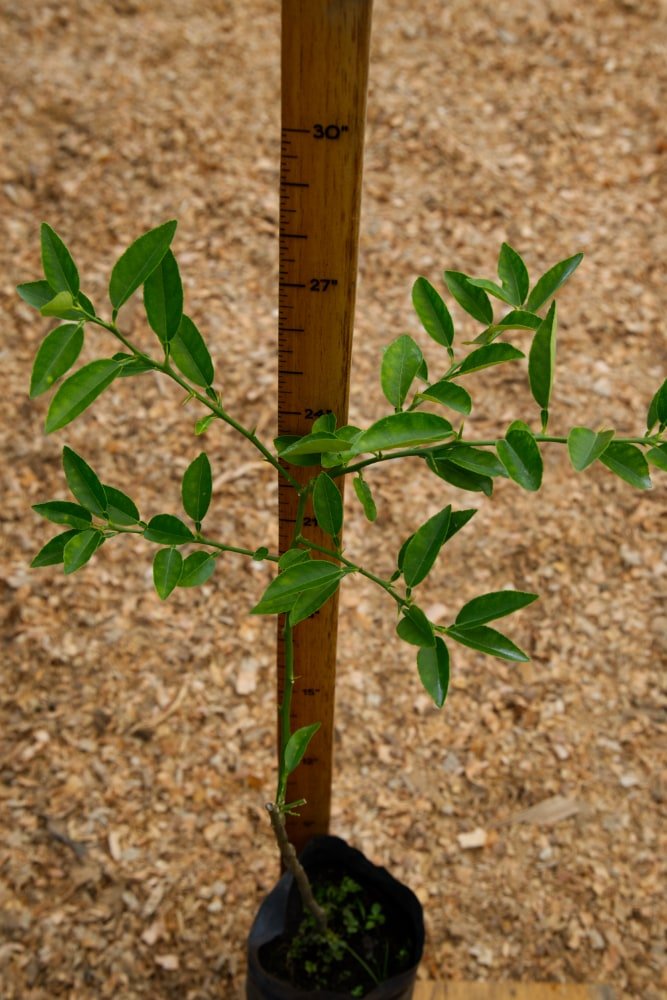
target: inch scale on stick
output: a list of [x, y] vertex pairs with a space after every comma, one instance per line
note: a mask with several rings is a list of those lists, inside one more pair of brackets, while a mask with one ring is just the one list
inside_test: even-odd
[[[280, 196], [278, 363], [278, 434], [308, 434], [314, 420], [325, 413], [334, 412], [339, 426], [347, 422], [353, 318], [356, 286], [359, 222], [372, 0], [282, 0], [282, 108]], [[287, 817], [287, 832], [298, 851], [315, 835], [327, 832], [329, 826], [338, 605], [337, 595], [294, 630], [295, 684], [293, 696], [292, 730], [314, 722], [322, 723], [303, 761], [290, 778], [287, 801], [306, 800], [297, 817]], [[296, 493], [281, 479], [279, 483], [279, 523], [281, 552], [289, 546], [296, 514]], [[332, 540], [319, 529], [310, 509], [304, 521], [304, 534], [321, 545], [330, 545]], [[282, 698], [284, 667], [282, 625], [279, 621], [278, 648], [278, 697]], [[318, 469], [289, 467], [298, 481], [306, 482]]]

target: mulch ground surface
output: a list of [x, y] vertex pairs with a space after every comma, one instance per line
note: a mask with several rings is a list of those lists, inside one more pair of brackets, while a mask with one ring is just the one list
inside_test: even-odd
[[[47, 399], [27, 400], [32, 359], [48, 325], [16, 297], [14, 285], [39, 276], [38, 223], [48, 220], [72, 248], [94, 301], [101, 302], [116, 255], [138, 234], [173, 216], [180, 220], [176, 245], [191, 313], [209, 338], [228, 408], [270, 436], [275, 421], [280, 10], [277, 0], [0, 2], [0, 174], [3, 415], [3, 657], [0, 681], [0, 995], [6, 1000], [69, 998], [235, 998], [244, 975], [244, 943], [256, 906], [277, 875], [276, 854], [262, 806], [274, 783], [274, 622], [246, 615], [271, 577], [270, 567], [229, 556], [204, 588], [178, 591], [163, 604], [151, 588], [150, 547], [139, 538], [117, 539], [76, 576], [27, 567], [50, 530], [29, 507], [66, 494], [59, 453], [67, 443], [103, 476], [137, 498], [145, 516], [180, 509], [179, 478], [203, 443], [191, 433], [195, 411], [154, 377], [116, 382], [82, 419], [48, 438], [42, 432]], [[421, 688], [412, 653], [395, 639], [393, 614], [379, 590], [355, 581], [341, 595], [333, 828], [411, 885], [425, 904], [428, 940], [420, 976], [431, 978], [605, 982], [623, 997], [659, 1000], [665, 980], [665, 659], [667, 654], [665, 484], [638, 493], [600, 466], [576, 476], [561, 449], [550, 450], [539, 496], [502, 481], [490, 499], [448, 488], [416, 463], [407, 475], [391, 464], [368, 475], [378, 499], [379, 521], [369, 530], [350, 497], [346, 539], [349, 554], [389, 574], [398, 542], [447, 502], [481, 510], [441, 557], [422, 603], [441, 622], [477, 593], [513, 586], [542, 596], [511, 625], [511, 636], [533, 656], [518, 667], [457, 646], [449, 702], [437, 713]], [[665, 369], [665, 6], [656, 0], [497, 0], [493, 3], [377, 0], [373, 31], [351, 419], [361, 425], [386, 413], [377, 375], [383, 345], [407, 330], [431, 353], [410, 306], [410, 287], [420, 273], [440, 287], [443, 267], [492, 276], [500, 242], [508, 239], [535, 271], [582, 249], [587, 259], [561, 297], [559, 363], [551, 427], [562, 435], [573, 423], [642, 434], [648, 402]], [[206, 436], [216, 484], [209, 525], [218, 537], [246, 545], [276, 544], [276, 488], [271, 471], [224, 431]], [[534, 417], [523, 364], [480, 374], [472, 430], [499, 436], [513, 417]], [[113, 347], [102, 331], [89, 337], [83, 359], [108, 355]], [[141, 328], [140, 305], [126, 309], [129, 330]], [[456, 310], [462, 340], [473, 330]]]

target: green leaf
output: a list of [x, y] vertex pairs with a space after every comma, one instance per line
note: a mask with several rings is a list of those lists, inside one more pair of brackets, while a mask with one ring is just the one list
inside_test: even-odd
[[614, 430], [608, 430], [597, 432], [584, 427], [575, 427], [568, 433], [567, 446], [571, 463], [576, 471], [581, 472], [593, 463], [605, 450], [614, 436]]
[[134, 355], [129, 355], [123, 352], [118, 352], [112, 356], [112, 360], [116, 361], [120, 366], [118, 377], [124, 378], [133, 376], [143, 374], [154, 369], [154, 364], [150, 361]]
[[528, 369], [529, 379], [532, 395], [539, 406], [543, 409], [548, 411], [553, 383], [556, 354], [556, 336], [557, 322], [556, 303], [554, 300], [547, 314], [534, 336], [529, 354]]
[[508, 638], [496, 630], [484, 625], [465, 627], [453, 626], [447, 629], [447, 634], [461, 644], [489, 655], [493, 655], [503, 659], [515, 662], [527, 662], [530, 658]]
[[64, 561], [64, 549], [69, 540], [80, 532], [77, 530], [68, 530], [56, 536], [48, 541], [39, 551], [30, 564], [31, 568], [39, 568], [47, 566], [59, 564]]
[[469, 283], [475, 287], [481, 289], [498, 298], [502, 301], [510, 305], [515, 305], [517, 304], [508, 290], [500, 286], [496, 283], [490, 280], [486, 279], [469, 278]]
[[311, 589], [299, 595], [289, 613], [289, 624], [293, 626], [309, 617], [321, 608], [337, 590], [340, 584], [340, 580], [336, 579], [319, 588]]
[[210, 425], [216, 418], [216, 413], [211, 413], [196, 421], [195, 426], [195, 433], [198, 437], [204, 434]]
[[170, 355], [175, 364], [185, 376], [197, 385], [207, 387], [212, 384], [214, 376], [214, 366], [208, 349], [199, 331], [193, 321], [184, 313], [177, 333], [170, 342]]
[[252, 556], [253, 561], [260, 562], [264, 561], [269, 554], [269, 549], [265, 546], [261, 546], [255, 550]]
[[646, 454], [647, 461], [663, 471], [667, 471], [667, 444], [662, 444], [650, 449]]
[[454, 337], [454, 326], [448, 308], [439, 294], [425, 277], [417, 277], [412, 289], [412, 303], [424, 329], [434, 341], [447, 348], [450, 354]]
[[476, 508], [471, 509], [465, 509], [457, 511], [452, 511], [446, 542], [467, 524], [477, 512]]
[[406, 584], [410, 588], [417, 586], [429, 573], [447, 537], [451, 512], [451, 505], [448, 506], [426, 521], [414, 534], [405, 551], [402, 568]]
[[528, 293], [529, 285], [529, 278], [526, 266], [521, 256], [507, 243], [503, 241], [498, 260], [498, 275], [504, 288], [510, 297], [511, 304], [519, 306], [523, 303]]
[[355, 440], [352, 446], [353, 453], [373, 452], [396, 448], [404, 448], [437, 442], [453, 434], [452, 425], [442, 417], [432, 414], [413, 411], [393, 414], [381, 419], [372, 425]]
[[252, 609], [251, 614], [275, 614], [291, 610], [300, 594], [313, 589], [319, 588], [343, 577], [346, 573], [333, 563], [320, 559], [301, 562], [290, 566], [282, 572], [269, 584], [257, 605]]
[[107, 513], [108, 520], [114, 524], [127, 526], [139, 523], [140, 517], [139, 511], [133, 500], [122, 491], [108, 485], [104, 483], [104, 489], [106, 496], [108, 508]]
[[81, 505], [95, 515], [102, 517], [107, 516], [108, 503], [104, 487], [90, 466], [76, 453], [65, 445], [62, 455], [62, 461], [66, 479], [71, 492]]
[[167, 250], [163, 258], [144, 283], [144, 305], [149, 324], [163, 345], [171, 341], [179, 330], [183, 313], [183, 289], [177, 262], [171, 250]]
[[599, 458], [603, 464], [618, 476], [635, 488], [645, 490], [652, 488], [648, 464], [641, 450], [633, 445], [620, 442], [611, 442]]
[[424, 613], [418, 606], [412, 605], [406, 609], [403, 609], [403, 616], [397, 626], [396, 631], [400, 638], [413, 645], [424, 647], [435, 647], [435, 638], [433, 627]]
[[180, 545], [194, 540], [194, 535], [184, 522], [174, 515], [160, 514], [152, 517], [143, 533], [144, 537], [150, 541], [166, 545]]
[[16, 288], [18, 294], [27, 304], [41, 310], [41, 308], [53, 299], [53, 290], [46, 280], [40, 280], [19, 284]]
[[198, 586], [204, 584], [212, 575], [216, 566], [216, 559], [214, 555], [203, 550], [199, 550], [188, 555], [183, 562], [182, 570], [177, 585], [182, 588]]
[[113, 382], [120, 370], [120, 366], [112, 359], [102, 359], [85, 365], [63, 382], [52, 399], [47, 415], [45, 427], [46, 433], [51, 433], [64, 427], [79, 415]]
[[320, 527], [335, 539], [339, 534], [343, 524], [343, 503], [341, 495], [335, 482], [323, 471], [317, 477], [314, 484], [312, 497], [315, 515]]
[[477, 371], [498, 364], [519, 359], [525, 356], [521, 351], [511, 345], [504, 343], [494, 343], [479, 348], [471, 352], [462, 362], [456, 373], [457, 377]]
[[153, 565], [153, 580], [156, 591], [161, 600], [165, 600], [178, 584], [181, 576], [183, 564], [183, 558], [180, 552], [174, 547], [159, 549], [154, 556]]
[[312, 738], [319, 729], [321, 724], [318, 722], [313, 724], [302, 727], [291, 734], [284, 751], [284, 767], [287, 775], [291, 774], [299, 765]]
[[472, 400], [468, 392], [462, 387], [450, 381], [442, 380], [419, 392], [416, 397], [419, 400], [423, 399], [440, 403], [449, 407], [457, 412], [467, 415], [471, 412]]
[[395, 339], [392, 343], [385, 348], [381, 366], [381, 386], [387, 400], [397, 409], [401, 409], [411, 386], [423, 362], [423, 354], [417, 343], [409, 336], [404, 334]]
[[281, 555], [278, 561], [278, 568], [282, 571], [293, 565], [311, 560], [311, 556], [310, 552], [304, 549], [296, 548], [290, 548]]
[[446, 451], [447, 459], [456, 465], [480, 475], [492, 477], [499, 476], [506, 477], [507, 473], [504, 467], [495, 454], [490, 451], [465, 445], [454, 445]]
[[665, 380], [656, 392], [650, 403], [647, 415], [647, 430], [650, 432], [657, 422], [662, 429], [667, 423], [667, 380]]
[[33, 505], [33, 509], [41, 516], [54, 523], [67, 525], [73, 528], [82, 529], [87, 529], [90, 525], [92, 518], [91, 512], [79, 505], [66, 501], [57, 501], [57, 500]]
[[532, 434], [526, 430], [512, 429], [507, 432], [505, 439], [497, 441], [497, 452], [510, 477], [527, 491], [538, 491], [541, 485], [543, 472], [543, 463], [539, 448]]
[[530, 604], [538, 599], [538, 595], [530, 593], [511, 590], [492, 592], [475, 598], [464, 605], [457, 615], [455, 624], [460, 627], [466, 627], [484, 624], [510, 614]]
[[365, 516], [369, 522], [374, 522], [377, 517], [377, 508], [370, 488], [366, 482], [360, 475], [353, 478], [353, 486], [357, 497], [363, 508]]
[[30, 398], [34, 398], [50, 388], [57, 379], [67, 372], [77, 359], [83, 345], [84, 339], [83, 328], [81, 324], [66, 324], [56, 328], [48, 334], [42, 343], [38, 351], [33, 365], [30, 388]]
[[447, 459], [440, 458], [435, 456], [429, 456], [426, 460], [429, 467], [438, 477], [456, 487], [467, 491], [482, 492], [487, 496], [491, 496], [493, 491], [493, 482], [490, 477], [471, 472], [456, 465]]
[[446, 699], [450, 677], [450, 660], [448, 648], [441, 637], [437, 635], [434, 648], [422, 647], [417, 655], [418, 672], [424, 688], [431, 697], [438, 708], [442, 707]]
[[333, 433], [336, 428], [336, 418], [334, 413], [327, 412], [314, 420], [311, 429], [311, 433], [323, 431]]
[[444, 271], [444, 280], [451, 294], [462, 308], [474, 318], [487, 325], [493, 322], [493, 309], [486, 293], [481, 289], [474, 286], [467, 275], [456, 271]]
[[[341, 452], [341, 439], [336, 435], [329, 432], [317, 432], [312, 434], [308, 434], [297, 438], [283, 447], [278, 448], [280, 456], [291, 461], [292, 457], [310, 456], [327, 452]], [[286, 438], [275, 439], [282, 443]]]
[[158, 266], [169, 248], [176, 230], [177, 222], [172, 220], [143, 234], [125, 250], [114, 266], [112, 271], [109, 288], [110, 299], [115, 313], [146, 280]]
[[210, 463], [206, 453], [202, 452], [188, 467], [184, 474], [181, 487], [183, 507], [186, 513], [198, 524], [203, 520], [208, 510], [212, 495], [212, 475]]
[[41, 249], [42, 263], [45, 277], [54, 292], [68, 291], [75, 299], [79, 292], [80, 282], [77, 268], [65, 244], [53, 229], [46, 223], [41, 224]]
[[78, 320], [82, 318], [82, 311], [75, 303], [71, 294], [69, 291], [61, 291], [51, 298], [46, 304], [41, 306], [40, 311], [41, 315], [47, 317], [55, 317], [63, 319], [76, 319]]
[[471, 343], [488, 344], [495, 340], [501, 334], [510, 330], [536, 330], [542, 322], [542, 317], [524, 310], [512, 310], [496, 323], [489, 326], [480, 334], [471, 341]]
[[558, 263], [542, 275], [530, 293], [525, 304], [527, 310], [533, 312], [540, 308], [568, 279], [576, 269], [583, 258], [583, 253], [579, 253]]
[[87, 563], [97, 549], [104, 542], [104, 538], [100, 531], [93, 529], [89, 529], [78, 532], [66, 542], [63, 551], [64, 573], [71, 574]]

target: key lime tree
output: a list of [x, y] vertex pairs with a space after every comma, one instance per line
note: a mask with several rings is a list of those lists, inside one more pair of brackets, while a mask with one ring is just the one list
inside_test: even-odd
[[[299, 495], [291, 546], [281, 553], [243, 547], [233, 538], [220, 538], [205, 523], [212, 495], [213, 471], [205, 450], [186, 469], [182, 482], [182, 512], [160, 511], [145, 519], [127, 491], [102, 482], [84, 458], [65, 445], [62, 455], [64, 474], [72, 499], [55, 499], [34, 505], [36, 513], [62, 528], [34, 557], [33, 567], [62, 565], [66, 575], [81, 569], [102, 546], [127, 534], [140, 535], [153, 550], [153, 581], [159, 597], [165, 601], [176, 587], [197, 587], [209, 580], [225, 553], [275, 564], [276, 574], [250, 613], [281, 616], [286, 654], [284, 695], [278, 708], [280, 741], [276, 794], [268, 809], [285, 864], [293, 871], [320, 933], [326, 934], [327, 915], [315, 900], [285, 835], [284, 816], [304, 803], [287, 801], [287, 778], [299, 765], [318, 726], [317, 719], [293, 732], [289, 721], [294, 678], [293, 629], [323, 606], [343, 583], [361, 575], [384, 591], [399, 639], [415, 648], [418, 677], [437, 707], [445, 704], [450, 674], [450, 650], [458, 644], [516, 663], [529, 659], [494, 623], [535, 601], [537, 595], [512, 589], [482, 594], [462, 606], [447, 625], [432, 623], [422, 607], [423, 586], [442, 548], [477, 512], [447, 503], [408, 537], [397, 539], [395, 569], [389, 579], [354, 561], [341, 545], [343, 506], [340, 482], [349, 475], [362, 513], [371, 523], [377, 516], [371, 481], [373, 466], [418, 457], [442, 484], [445, 500], [450, 487], [491, 496], [496, 477], [509, 478], [526, 491], [537, 492], [543, 480], [543, 449], [564, 446], [577, 475], [598, 463], [636, 489], [651, 488], [650, 467], [667, 471], [667, 380], [648, 402], [646, 429], [632, 437], [618, 437], [613, 428], [573, 427], [565, 437], [549, 433], [549, 415], [556, 359], [557, 308], [554, 296], [582, 262], [580, 253], [558, 262], [532, 284], [523, 258], [505, 242], [499, 252], [496, 281], [445, 270], [443, 283], [459, 306], [482, 326], [477, 337], [461, 346], [456, 340], [454, 322], [444, 299], [426, 277], [416, 278], [411, 301], [427, 336], [437, 347], [428, 363], [419, 342], [404, 333], [385, 347], [380, 368], [381, 388], [392, 410], [368, 427], [339, 426], [332, 412], [316, 418], [308, 435], [264, 441], [229, 412], [216, 385], [214, 364], [202, 333], [184, 310], [183, 286], [172, 245], [177, 224], [170, 220], [136, 239], [114, 264], [109, 283], [110, 312], [104, 313], [81, 290], [78, 270], [65, 244], [48, 224], [41, 225], [41, 250], [44, 278], [17, 286], [19, 295], [45, 317], [58, 321], [39, 347], [29, 390], [32, 399], [57, 386], [46, 415], [46, 433], [57, 433], [85, 411], [113, 382], [154, 372], [176, 384], [201, 409], [193, 433], [204, 436], [220, 420], [246, 439]], [[488, 367], [522, 362], [527, 355], [506, 338], [528, 336], [527, 377], [537, 412], [521, 414], [494, 436], [480, 439], [467, 433], [466, 418], [472, 412], [471, 376]], [[141, 289], [148, 324], [155, 335], [155, 349], [150, 355], [133, 343], [119, 320], [124, 304]], [[106, 330], [113, 351], [72, 371], [90, 327]], [[309, 540], [303, 526], [308, 510], [331, 540], [326, 547]], [[313, 475], [301, 486], [293, 474], [294, 466], [311, 467]]]

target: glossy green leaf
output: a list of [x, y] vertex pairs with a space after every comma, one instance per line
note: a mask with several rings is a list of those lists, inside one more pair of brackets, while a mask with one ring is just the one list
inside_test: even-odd
[[64, 559], [64, 550], [65, 546], [75, 535], [79, 534], [79, 530], [68, 530], [56, 536], [48, 541], [38, 552], [30, 564], [31, 568], [40, 568], [52, 565], [63, 563]]
[[54, 298], [53, 290], [46, 279], [19, 284], [16, 288], [18, 294], [27, 304], [35, 308], [40, 309]]
[[467, 627], [453, 626], [447, 629], [447, 634], [461, 644], [486, 654], [496, 656], [502, 659], [515, 662], [527, 662], [530, 658], [508, 638], [496, 630], [484, 625]]
[[417, 277], [412, 289], [412, 303], [424, 329], [434, 341], [448, 349], [450, 353], [454, 337], [454, 326], [448, 308], [439, 294], [425, 277]]
[[170, 342], [179, 330], [183, 313], [183, 289], [177, 262], [171, 250], [167, 250], [161, 261], [144, 282], [144, 305], [149, 324], [158, 337], [162, 344]]
[[68, 291], [62, 291], [57, 293], [45, 304], [40, 307], [40, 312], [42, 316], [49, 317], [54, 317], [62, 319], [71, 319], [80, 320], [82, 317], [82, 310], [76, 305], [70, 292]]
[[154, 369], [154, 364], [148, 360], [122, 352], [116, 352], [111, 359], [120, 365], [118, 377], [123, 378], [143, 374]]
[[425, 689], [438, 708], [442, 708], [447, 695], [450, 677], [450, 660], [448, 648], [441, 637], [437, 636], [433, 647], [422, 647], [417, 654], [417, 660], [419, 676]]
[[528, 293], [529, 287], [529, 275], [525, 264], [521, 256], [507, 243], [503, 242], [499, 255], [498, 264], [498, 275], [504, 288], [510, 297], [511, 304], [518, 306], [522, 305]]
[[496, 282], [486, 279], [468, 278], [470, 284], [477, 288], [481, 289], [499, 299], [509, 305], [515, 305], [517, 304], [508, 290], [500, 286]]
[[377, 508], [370, 488], [367, 483], [360, 475], [353, 478], [353, 486], [356, 495], [363, 508], [365, 516], [369, 522], [374, 522], [377, 517]]
[[584, 427], [574, 427], [569, 433], [567, 441], [568, 452], [571, 463], [576, 471], [583, 471], [601, 456], [613, 438], [615, 432], [611, 430], [596, 432]]
[[169, 248], [176, 230], [177, 222], [173, 220], [143, 234], [127, 248], [113, 267], [109, 288], [109, 297], [116, 312], [146, 280], [158, 266]]
[[490, 497], [493, 491], [493, 482], [490, 477], [478, 474], [462, 468], [445, 458], [440, 458], [436, 456], [432, 456], [427, 459], [428, 467], [441, 479], [460, 489], [473, 492], [481, 492]]
[[381, 386], [387, 400], [397, 409], [401, 409], [412, 384], [423, 362], [423, 354], [417, 343], [409, 336], [404, 334], [395, 339], [392, 343], [385, 348], [381, 366]]
[[204, 434], [210, 425], [216, 418], [216, 414], [211, 413], [196, 421], [195, 426], [195, 433], [198, 437]]
[[620, 442], [611, 442], [598, 459], [615, 474], [635, 488], [645, 490], [652, 487], [647, 460], [642, 451], [634, 445]]
[[471, 352], [462, 362], [456, 374], [457, 377], [484, 369], [491, 366], [519, 359], [525, 356], [521, 351], [511, 345], [504, 343], [494, 343], [479, 348]]
[[291, 610], [300, 594], [313, 589], [321, 588], [327, 584], [340, 580], [346, 574], [336, 564], [320, 559], [293, 564], [282, 572], [269, 584], [257, 605], [251, 610], [252, 614], [274, 614]]
[[317, 722], [310, 725], [304, 726], [292, 733], [285, 747], [284, 754], [284, 767], [287, 775], [291, 774], [298, 766], [301, 762], [311, 740], [320, 727], [321, 723]]
[[667, 471], [667, 444], [661, 444], [647, 451], [646, 456], [648, 462], [663, 471]]
[[86, 529], [90, 526], [92, 519], [90, 511], [79, 505], [66, 501], [55, 500], [34, 505], [32, 509], [36, 511], [39, 515], [54, 523], [66, 525], [79, 529]]
[[471, 343], [488, 344], [492, 342], [501, 334], [510, 330], [536, 330], [542, 322], [542, 317], [525, 310], [512, 310], [497, 322], [493, 323], [472, 340]]
[[314, 484], [312, 497], [314, 512], [320, 528], [335, 538], [339, 535], [343, 524], [343, 501], [336, 483], [323, 471], [317, 477]]
[[285, 570], [291, 566], [303, 562], [310, 561], [312, 557], [308, 550], [297, 548], [290, 548], [279, 557], [278, 566], [279, 570]]
[[76, 453], [65, 445], [62, 455], [62, 463], [69, 489], [82, 506], [97, 516], [105, 517], [107, 513], [108, 503], [103, 485], [90, 466]]
[[583, 253], [579, 253], [558, 263], [542, 275], [530, 293], [525, 304], [527, 310], [533, 312], [540, 308], [568, 279], [576, 269], [583, 258]]
[[199, 586], [207, 582], [215, 570], [217, 561], [214, 555], [203, 550], [199, 550], [190, 554], [184, 559], [181, 573], [177, 585], [182, 588]]
[[397, 566], [399, 571], [402, 572], [404, 563], [405, 554], [409, 545], [411, 541], [414, 537], [414, 533], [409, 536], [405, 540], [402, 544], [397, 556]]
[[497, 441], [497, 452], [510, 477], [527, 491], [538, 491], [541, 485], [543, 472], [543, 463], [539, 448], [532, 434], [525, 430], [519, 429], [512, 429], [507, 432], [505, 439]]
[[79, 356], [84, 340], [83, 326], [79, 324], [66, 324], [56, 328], [48, 334], [38, 350], [32, 370], [30, 389], [30, 397], [34, 398], [50, 388], [54, 382], [69, 370]]
[[336, 430], [336, 418], [334, 413], [327, 412], [314, 420], [311, 429], [311, 433], [322, 431], [332, 433]]
[[506, 477], [507, 473], [503, 465], [492, 451], [465, 445], [455, 445], [448, 449], [446, 453], [447, 460], [462, 468], [479, 474], [483, 476], [493, 477], [498, 476]]
[[165, 545], [180, 545], [194, 540], [194, 535], [184, 522], [174, 515], [160, 514], [152, 517], [143, 533], [144, 537], [150, 541]]
[[429, 413], [413, 411], [393, 414], [381, 419], [372, 425], [353, 442], [352, 449], [356, 454], [417, 446], [437, 442], [453, 435], [452, 425], [442, 417]]
[[262, 562], [266, 559], [269, 554], [269, 549], [265, 546], [261, 546], [254, 551], [252, 557], [253, 561], [258, 562]]
[[462, 308], [474, 318], [487, 325], [493, 323], [493, 309], [487, 295], [484, 290], [474, 286], [467, 275], [456, 271], [444, 271], [444, 280], [451, 294]]
[[171, 547], [158, 550], [153, 558], [153, 580], [156, 591], [161, 600], [165, 600], [179, 583], [183, 566], [183, 558], [178, 549]]
[[181, 489], [183, 506], [186, 513], [198, 524], [203, 520], [208, 510], [212, 495], [212, 475], [210, 463], [207, 454], [203, 451], [188, 467], [183, 476]]
[[289, 623], [293, 626], [306, 619], [312, 615], [322, 607], [333, 595], [337, 590], [340, 584], [340, 579], [334, 579], [322, 587], [308, 590], [299, 595], [292, 607], [289, 613]]
[[648, 409], [647, 418], [647, 430], [650, 432], [657, 423], [662, 429], [667, 423], [667, 380], [665, 380], [656, 392], [652, 399]]
[[467, 415], [471, 412], [472, 400], [469, 393], [462, 387], [450, 381], [442, 380], [419, 392], [417, 398], [436, 402], [449, 407], [457, 412]]
[[402, 568], [405, 581], [408, 587], [415, 587], [428, 575], [439, 553], [447, 538], [452, 506], [448, 505], [437, 514], [427, 520], [414, 534], [405, 551]]
[[311, 456], [325, 452], [341, 452], [341, 440], [337, 435], [327, 432], [318, 432], [313, 434], [308, 434], [293, 440], [284, 447], [279, 448], [280, 457], [291, 461], [293, 457]]
[[474, 625], [482, 625], [515, 612], [537, 600], [539, 595], [525, 592], [509, 590], [488, 593], [475, 598], [464, 605], [457, 615], [455, 624], [459, 627], [468, 627]]
[[41, 238], [41, 252], [43, 269], [46, 280], [55, 292], [68, 291], [75, 299], [79, 292], [80, 282], [78, 271], [69, 251], [60, 237], [48, 224], [42, 223], [40, 232]]
[[476, 508], [471, 509], [465, 509], [457, 511], [452, 511], [446, 542], [467, 524], [477, 512]]
[[81, 368], [62, 383], [53, 397], [47, 415], [45, 427], [46, 433], [51, 433], [65, 426], [83, 412], [113, 381], [119, 373], [120, 366], [110, 358], [89, 363]]
[[107, 513], [108, 520], [115, 525], [122, 525], [127, 526], [135, 524], [139, 522], [140, 518], [139, 510], [130, 497], [120, 490], [105, 484], [103, 484], [108, 506]]
[[532, 394], [539, 407], [548, 411], [553, 383], [556, 355], [556, 341], [557, 319], [556, 302], [553, 302], [544, 320], [534, 335], [529, 354], [528, 368], [529, 380]]
[[400, 638], [413, 645], [424, 647], [435, 647], [435, 638], [433, 627], [424, 613], [418, 606], [412, 605], [403, 611], [403, 616], [398, 623], [396, 631]]
[[85, 565], [104, 541], [104, 537], [98, 530], [88, 529], [78, 532], [66, 542], [63, 551], [64, 573], [69, 575]]
[[208, 349], [199, 331], [193, 321], [184, 313], [178, 331], [170, 342], [170, 355], [174, 363], [185, 376], [197, 385], [207, 387], [212, 384], [214, 376], [214, 366]]

